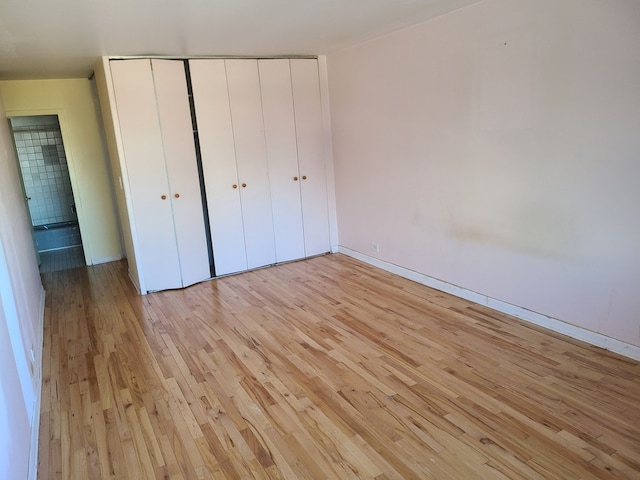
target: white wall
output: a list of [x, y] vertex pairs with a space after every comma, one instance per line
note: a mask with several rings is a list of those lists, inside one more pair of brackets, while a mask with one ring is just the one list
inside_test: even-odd
[[31, 466], [31, 476], [35, 473], [40, 390], [41, 386], [44, 294], [39, 274], [34, 245], [31, 236], [30, 223], [19, 180], [17, 163], [3, 106], [0, 100], [0, 205], [0, 478], [25, 479]]
[[[21, 377], [17, 367], [8, 326], [2, 294], [0, 292], [0, 479], [26, 479], [28, 475], [31, 433], [31, 426], [27, 412], [21, 382]], [[19, 350], [18, 355], [23, 355]]]
[[[634, 345], [640, 345], [640, 256], [637, 251], [640, 239], [640, 2], [633, 0], [485, 0], [439, 18], [327, 56], [340, 244], [353, 250]], [[379, 253], [371, 248], [372, 242], [380, 245]]]

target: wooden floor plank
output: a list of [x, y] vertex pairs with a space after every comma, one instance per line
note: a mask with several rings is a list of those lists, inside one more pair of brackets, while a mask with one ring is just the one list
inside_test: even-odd
[[337, 253], [210, 281], [184, 289], [138, 296], [131, 286], [124, 261], [44, 274], [46, 290], [43, 389], [38, 478], [43, 479], [364, 479], [546, 479], [640, 479], [640, 363], [406, 280]]

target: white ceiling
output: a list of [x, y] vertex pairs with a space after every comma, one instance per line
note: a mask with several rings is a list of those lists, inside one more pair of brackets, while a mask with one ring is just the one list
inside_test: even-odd
[[62, 78], [88, 76], [98, 56], [143, 55], [150, 54], [176, 56], [219, 55], [256, 56], [305, 55], [324, 54], [422, 21], [470, 4], [479, 0], [0, 0], [0, 79]]

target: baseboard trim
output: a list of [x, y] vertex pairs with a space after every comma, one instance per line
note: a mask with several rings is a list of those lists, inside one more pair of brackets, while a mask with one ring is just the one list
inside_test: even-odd
[[38, 454], [40, 422], [41, 415], [42, 385], [42, 377], [44, 333], [44, 321], [45, 311], [46, 291], [42, 288], [40, 304], [38, 337], [39, 349], [36, 359], [37, 363], [37, 368], [35, 400], [34, 410], [31, 422], [31, 441], [29, 459], [28, 476], [29, 480], [37, 480]]
[[38, 457], [39, 437], [40, 424], [41, 414], [40, 414], [42, 394], [42, 378], [40, 374], [38, 380], [35, 404], [35, 411], [33, 417], [31, 429], [31, 443], [29, 459], [29, 480], [36, 480], [37, 478]]
[[120, 260], [123, 258], [122, 255], [116, 255], [114, 256], [109, 256], [97, 258], [92, 259], [92, 265], [99, 265], [97, 264], [107, 263]]
[[528, 322], [570, 337], [630, 358], [636, 360], [640, 360], [640, 347], [564, 322], [558, 319], [541, 314], [455, 285], [403, 267], [361, 253], [339, 245], [334, 253], [341, 253], [387, 271], [435, 289], [488, 307], [499, 312], [507, 314]]

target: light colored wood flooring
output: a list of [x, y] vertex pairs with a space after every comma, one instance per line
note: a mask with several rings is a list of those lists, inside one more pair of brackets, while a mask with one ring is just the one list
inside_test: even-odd
[[362, 479], [640, 479], [640, 363], [528, 325], [483, 307], [447, 295], [336, 254], [209, 281], [187, 289], [137, 296], [129, 282], [124, 261], [43, 275], [47, 292], [45, 325], [44, 376], [39, 458], [39, 479], [207, 479], [211, 478]]

